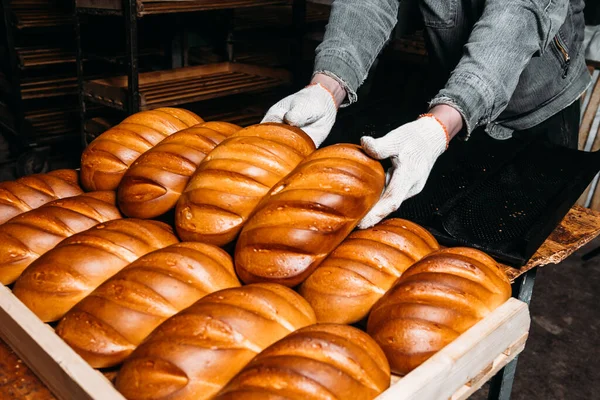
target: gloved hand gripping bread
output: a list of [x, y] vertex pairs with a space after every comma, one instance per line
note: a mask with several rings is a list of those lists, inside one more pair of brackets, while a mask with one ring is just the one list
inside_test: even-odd
[[238, 372], [255, 356], [270, 345], [297, 329], [314, 324], [316, 320], [313, 311], [303, 298], [290, 289], [276, 284], [256, 284], [223, 290], [207, 295], [193, 305], [164, 322], [127, 358], [120, 370], [115, 383], [116, 388], [129, 400], [197, 400], [210, 399]]
[[148, 254], [130, 264], [103, 284], [69, 311], [57, 326], [56, 333], [89, 363], [93, 368], [104, 368], [119, 364], [158, 326], [164, 321], [208, 294], [225, 288], [241, 286], [235, 274], [231, 258], [226, 252], [215, 246], [199, 243], [187, 242], [175, 244]]
[[83, 191], [78, 184], [78, 173], [74, 170], [63, 170], [52, 171], [44, 174], [36, 174], [20, 178], [14, 181], [0, 182], [0, 224], [1, 224], [22, 213], [39, 207], [53, 200], [74, 196], [81, 194]]
[[105, 192], [91, 192], [63, 199], [55, 200], [40, 207], [19, 215], [0, 226], [0, 282], [5, 285], [13, 283], [29, 265], [64, 239], [101, 223], [121, 218], [120, 213], [115, 204], [115, 192], [103, 191]]
[[351, 324], [359, 321], [367, 316], [371, 308], [384, 294], [404, 271], [417, 261], [439, 248], [437, 241], [428, 231], [418, 225], [404, 219], [388, 219], [367, 230], [358, 230], [350, 234], [317, 268], [301, 286], [299, 292], [313, 306], [319, 322], [325, 322]]
[[384, 354], [377, 344], [365, 333], [348, 325], [320, 324], [303, 328], [287, 336], [269, 347], [257, 356], [234, 378], [221, 391], [215, 400], [228, 400], [261, 399], [265, 400], [294, 399], [311, 400], [336, 399], [370, 400], [376, 397], [390, 386], [390, 368]]
[[385, 181], [384, 171], [380, 163], [368, 157], [357, 145], [339, 144], [317, 150], [271, 190], [245, 225], [238, 239], [235, 254], [236, 270], [241, 280], [247, 283], [265, 281], [275, 282], [289, 286], [294, 286], [300, 283], [342, 242], [380, 197]]
[[313, 152], [315, 148], [311, 139], [302, 130], [287, 125], [271, 123], [252, 126], [238, 131], [215, 148], [200, 164], [177, 204], [175, 216], [177, 233], [185, 241], [199, 241], [222, 246], [234, 240], [251, 212], [272, 187], [295, 168], [306, 156]]
[[178, 132], [168, 137], [140, 156], [126, 172], [118, 188], [118, 197], [119, 207], [126, 216], [139, 218], [153, 218], [163, 214], [175, 206], [190, 178], [206, 155], [227, 137], [242, 128], [225, 122], [207, 122]]
[[400, 375], [406, 375], [510, 298], [511, 288], [508, 278], [492, 258], [477, 250], [466, 248], [451, 248], [437, 251], [424, 258], [405, 271], [383, 298], [375, 304], [369, 317], [367, 331], [383, 349], [390, 363], [392, 371]]
[[63, 240], [53, 249], [43, 255], [26, 269], [14, 285], [13, 294], [17, 297], [43, 321], [48, 322], [60, 319], [78, 302], [89, 294], [101, 284], [127, 265], [145, 254], [178, 242], [169, 226], [158, 221], [131, 219], [119, 219], [101, 224]]
[[128, 168], [138, 157], [168, 136], [176, 132], [204, 122], [200, 117], [186, 110], [173, 108], [160, 108], [150, 111], [143, 111], [126, 118], [123, 122], [100, 135], [83, 151], [81, 162], [81, 179], [83, 187], [88, 190], [116, 190], [123, 176]]

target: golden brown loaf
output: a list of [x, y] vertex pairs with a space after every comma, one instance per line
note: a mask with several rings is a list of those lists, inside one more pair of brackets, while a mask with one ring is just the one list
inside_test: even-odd
[[41, 319], [46, 322], [58, 320], [78, 302], [89, 294], [101, 284], [127, 265], [145, 254], [178, 242], [169, 226], [158, 221], [131, 219], [119, 219], [101, 224], [65, 239], [30, 265], [16, 282], [12, 293], [17, 297]]
[[21, 274], [25, 268], [64, 239], [104, 222], [121, 218], [120, 213], [115, 204], [115, 193], [108, 191], [102, 192], [92, 192], [64, 199], [55, 200], [38, 208], [19, 215], [0, 226], [0, 283], [7, 285], [15, 281]]
[[390, 363], [392, 371], [400, 375], [407, 374], [511, 297], [511, 286], [506, 276], [493, 259], [480, 251], [468, 248], [450, 248], [435, 252], [410, 267], [396, 282], [380, 301], [375, 304], [369, 317], [367, 331], [374, 338], [384, 351]]
[[237, 125], [228, 122], [220, 121], [207, 121], [199, 125], [205, 128], [211, 129], [221, 133], [222, 134], [227, 137], [231, 136], [243, 128]]
[[326, 258], [301, 286], [299, 292], [313, 306], [319, 322], [351, 324], [359, 321], [367, 316], [371, 308], [385, 293], [405, 270], [417, 261], [439, 248], [437, 241], [428, 231], [418, 225], [404, 219], [388, 219], [369, 229], [356, 231], [351, 234]]
[[242, 128], [224, 122], [218, 123], [213, 122], [208, 125], [203, 123], [176, 133], [168, 137], [157, 145], [140, 156], [127, 171], [118, 187], [118, 199], [119, 207], [125, 215], [138, 218], [153, 218], [163, 214], [175, 206], [190, 178], [206, 155], [228, 136]]
[[346, 399], [359, 400], [371, 400], [390, 387], [390, 368], [384, 354], [377, 344], [364, 332], [346, 325], [330, 324], [320, 324], [303, 328], [287, 336], [269, 347], [257, 356], [232, 380], [231, 380], [214, 400], [285, 400], [342, 400]]
[[116, 387], [128, 400], [197, 400], [210, 399], [257, 354], [291, 332], [316, 322], [314, 313], [304, 299], [290, 289], [276, 284], [257, 284], [222, 290], [208, 295], [162, 324], [127, 358], [120, 370], [116, 380]]
[[0, 182], [0, 224], [1, 224], [22, 213], [39, 207], [42, 205], [54, 200], [78, 195], [84, 192], [78, 184], [78, 173], [74, 170], [68, 170], [62, 169], [43, 174], [36, 174], [20, 178], [14, 181]]
[[192, 242], [185, 242], [172, 245], [145, 255], [126, 267], [73, 307], [58, 324], [56, 332], [62, 338], [94, 368], [105, 368], [119, 364], [157, 327], [168, 318], [191, 305], [205, 295], [222, 289], [241, 286], [234, 272], [232, 259], [226, 252], [215, 246]]
[[120, 181], [128, 168], [141, 154], [148, 150], [168, 136], [176, 132], [203, 122], [201, 118], [187, 110], [171, 108], [160, 108], [150, 111], [143, 111], [126, 118], [123, 122], [100, 135], [83, 151], [81, 162], [81, 178], [83, 187], [88, 190], [116, 190]]
[[269, 193], [245, 225], [238, 239], [235, 255], [236, 270], [241, 280], [247, 283], [265, 281], [275, 282], [289, 286], [294, 286], [302, 282], [336, 246], [342, 242], [380, 197], [385, 181], [384, 171], [380, 163], [368, 157], [357, 145], [339, 144], [317, 150]]
[[207, 156], [196, 171], [178, 202], [175, 215], [177, 231], [182, 240], [206, 242], [221, 246], [234, 240], [247, 218], [261, 200], [276, 183], [289, 173], [309, 154], [315, 150], [312, 140], [300, 129], [281, 124], [265, 123], [242, 129], [224, 141]]

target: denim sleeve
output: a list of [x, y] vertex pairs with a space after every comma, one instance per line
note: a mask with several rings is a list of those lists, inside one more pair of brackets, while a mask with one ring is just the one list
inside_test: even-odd
[[521, 74], [532, 57], [537, 53], [541, 54], [546, 50], [566, 18], [569, 0], [487, 0], [481, 17], [474, 27], [468, 41], [463, 50], [463, 56], [445, 86], [431, 102], [430, 106], [441, 104], [451, 105], [462, 114], [468, 135], [477, 127], [495, 120], [507, 106], [518, 83]]
[[399, 5], [399, 0], [335, 0], [332, 5], [331, 15], [326, 30], [323, 42], [317, 47], [314, 71], [318, 73], [323, 73], [339, 81], [347, 91], [349, 104], [357, 100], [356, 91], [365, 80], [373, 63], [383, 47], [389, 39], [392, 31], [396, 24]]

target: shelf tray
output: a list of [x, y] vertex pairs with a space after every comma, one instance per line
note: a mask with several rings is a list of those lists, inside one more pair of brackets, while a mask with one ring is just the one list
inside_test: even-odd
[[[266, 29], [271, 30], [275, 28], [284, 29], [290, 29], [293, 23], [293, 14], [291, 5], [279, 5], [260, 8], [250, 8], [242, 10], [236, 12], [234, 18], [234, 31], [257, 30], [262, 30]], [[317, 4], [308, 3], [306, 9], [306, 15], [305, 24], [325, 23], [329, 20], [330, 7]]]
[[17, 53], [19, 60], [19, 68], [24, 69], [33, 67], [69, 63], [74, 63], [76, 59], [74, 50], [59, 48], [18, 48]]
[[[276, 0], [170, 0], [137, 0], [137, 14], [139, 18], [145, 15], [189, 12], [248, 7], [261, 6], [277, 4], [284, 4], [288, 1]], [[76, 5], [78, 12], [83, 13], [110, 14], [122, 14], [122, 0], [76, 0]]]
[[[145, 110], [178, 105], [222, 97], [230, 95], [272, 88], [287, 83], [291, 80], [291, 75], [288, 71], [235, 63], [220, 63], [215, 64], [181, 68], [164, 71], [143, 73], [139, 75], [140, 95], [140, 109]], [[121, 76], [112, 78], [92, 80], [84, 83], [84, 95], [94, 102], [122, 110], [127, 102], [127, 77]]]
[[70, 24], [74, 22], [73, 16], [66, 12], [61, 10], [53, 1], [43, 0], [14, 0], [10, 3], [13, 14], [13, 24], [19, 29], [29, 28], [50, 27]]
[[53, 77], [51, 78], [39, 78], [28, 80], [23, 80], [21, 84], [21, 92], [23, 100], [27, 100], [53, 97], [77, 94], [77, 77]]
[[76, 108], [54, 108], [25, 112], [25, 119], [31, 125], [32, 134], [36, 137], [73, 133], [79, 129], [76, 115], [77, 111]]

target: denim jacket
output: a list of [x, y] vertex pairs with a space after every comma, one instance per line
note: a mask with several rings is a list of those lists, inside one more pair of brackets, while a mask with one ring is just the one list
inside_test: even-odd
[[[590, 75], [586, 67], [582, 45], [585, 25], [583, 13], [584, 0], [419, 0], [419, 7], [423, 17], [430, 51], [430, 56], [444, 78], [445, 85], [432, 100], [430, 105], [449, 104], [463, 115], [467, 136], [477, 127], [484, 126], [490, 135], [499, 139], [509, 138], [513, 131], [531, 128], [557, 113], [577, 100], [590, 84]], [[399, 2], [408, 0], [334, 0], [324, 40], [317, 49], [315, 71], [329, 75], [339, 81], [347, 91], [349, 104], [357, 100], [356, 91], [366, 78], [373, 63], [388, 40], [397, 22]]]

